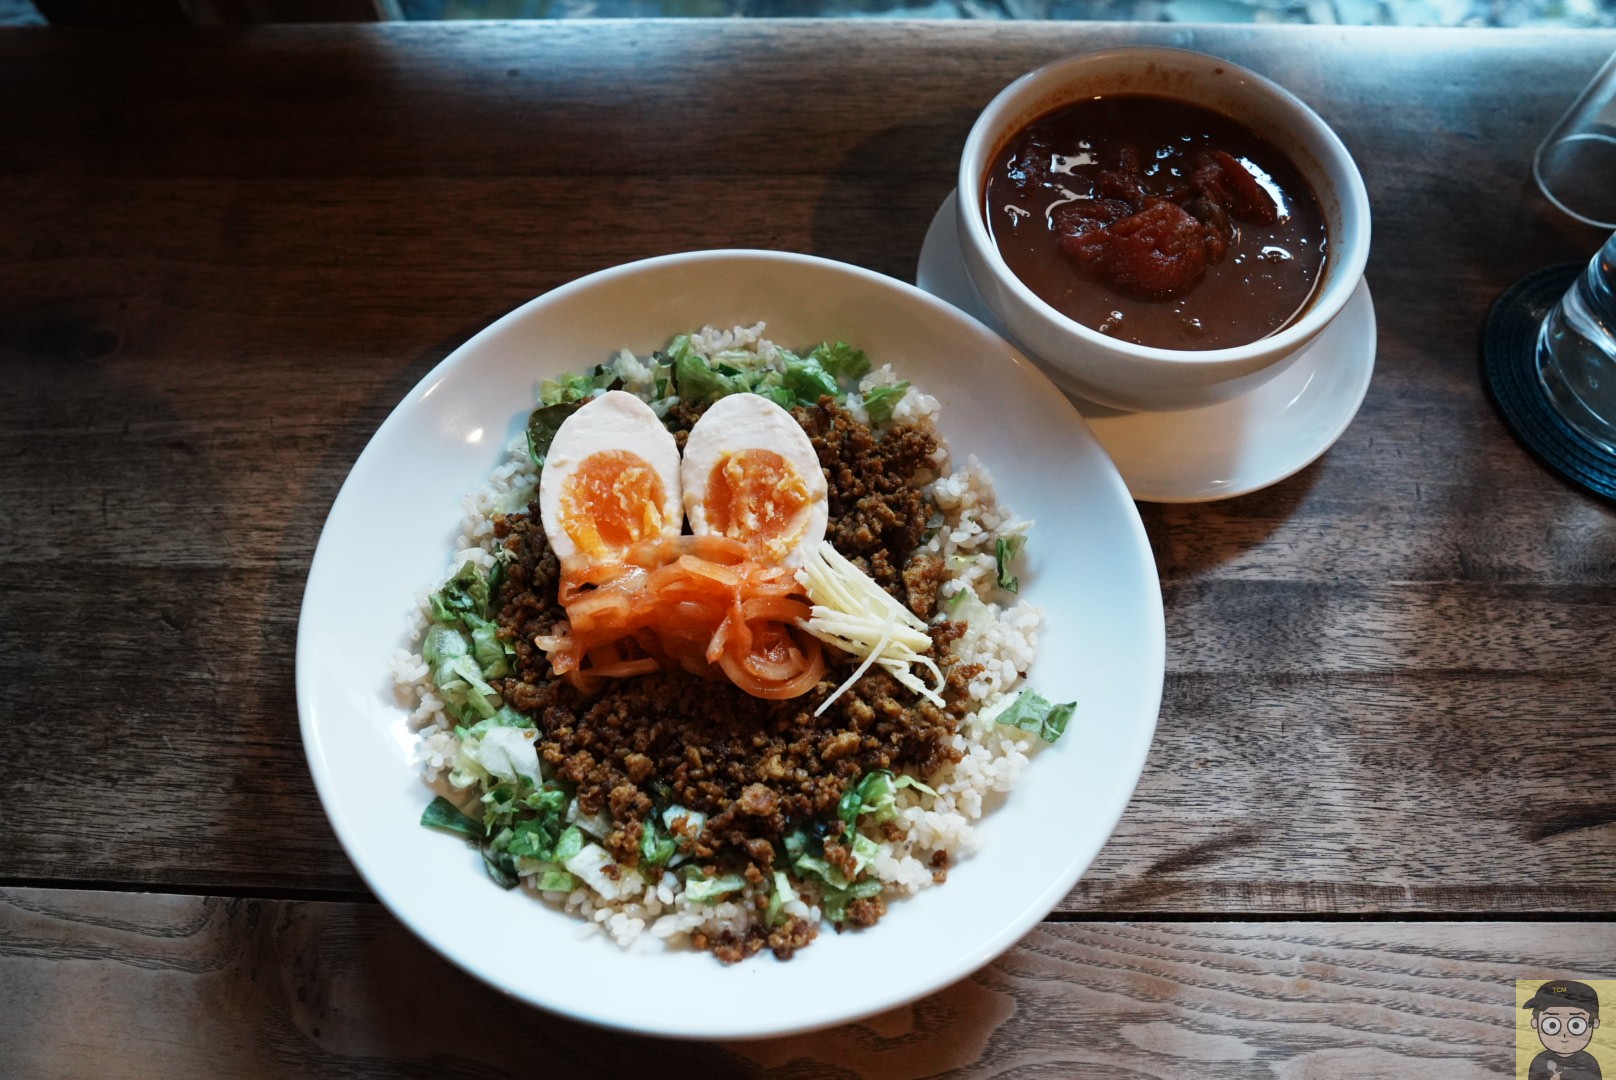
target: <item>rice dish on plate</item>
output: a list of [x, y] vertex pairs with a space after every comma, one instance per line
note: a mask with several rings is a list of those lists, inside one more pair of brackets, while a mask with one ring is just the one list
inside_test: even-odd
[[[648, 358], [624, 353], [590, 372], [544, 383], [528, 429], [484, 485], [468, 497], [447, 583], [423, 590], [405, 644], [392, 656], [392, 676], [417, 732], [423, 775], [436, 791], [422, 822], [467, 836], [496, 883], [525, 889], [624, 946], [643, 938], [707, 949], [729, 962], [768, 948], [784, 960], [823, 927], [871, 926], [893, 901], [943, 882], [951, 864], [975, 849], [975, 822], [1017, 783], [1038, 747], [1060, 736], [1074, 706], [1052, 704], [1024, 685], [1044, 613], [1019, 595], [1014, 564], [1031, 527], [997, 503], [988, 471], [973, 457], [958, 465], [937, 436], [937, 401], [841, 342], [799, 354], [768, 341], [762, 325], [682, 335]], [[555, 553], [557, 501], [541, 506], [540, 489], [563, 470], [560, 442], [585, 425], [574, 418], [628, 396], [650, 409], [692, 464], [701, 419], [719, 401], [745, 394], [770, 401], [807, 436], [824, 471], [827, 540], [803, 540], [758, 575], [790, 592], [801, 616], [776, 620], [771, 654], [805, 690], [774, 700], [723, 680], [716, 642], [698, 643], [713, 670], [641, 625], [607, 650], [583, 650], [583, 614], [615, 587], [634, 594], [634, 611], [669, 605], [643, 596], [645, 580], [693, 558], [707, 575], [772, 561], [753, 547], [717, 569], [661, 507], [678, 475], [647, 477], [644, 515], [678, 547], [611, 579], [567, 580], [603, 560]], [[686, 472], [685, 501], [693, 527], [714, 498], [692, 500], [692, 477], [720, 479], [717, 467]], [[772, 474], [746, 490], [769, 498], [788, 488]], [[762, 518], [736, 510], [729, 533], [741, 537]], [[798, 521], [810, 518], [816, 494], [804, 488]], [[789, 458], [758, 449], [729, 463]], [[898, 649], [907, 626], [915, 647]]]

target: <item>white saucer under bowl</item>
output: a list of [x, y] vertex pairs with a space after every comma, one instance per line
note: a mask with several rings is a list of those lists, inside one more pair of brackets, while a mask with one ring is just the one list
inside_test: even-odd
[[[1250, 493], [1283, 480], [1317, 459], [1342, 435], [1360, 407], [1372, 376], [1376, 352], [1376, 321], [1368, 286], [1362, 282], [1336, 320], [1271, 379], [1239, 397], [1202, 408], [1156, 412], [1120, 412], [1067, 393], [1119, 470], [1135, 500], [1147, 502], [1204, 502]], [[987, 308], [967, 273], [960, 252], [955, 193], [951, 192], [936, 214], [925, 237], [916, 273], [917, 285], [983, 322], [1002, 336], [1015, 341]], [[1051, 367], [1023, 347], [1026, 354], [1052, 375]]]

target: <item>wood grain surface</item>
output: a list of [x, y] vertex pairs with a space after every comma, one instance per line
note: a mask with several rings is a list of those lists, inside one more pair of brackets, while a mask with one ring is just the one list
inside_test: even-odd
[[1573, 923], [1047, 922], [1001, 960], [935, 995], [853, 1024], [803, 1036], [719, 1045], [652, 1040], [540, 1015], [446, 964], [375, 905], [28, 889], [0, 890], [0, 1057], [24, 1076], [211, 1077], [621, 1077], [653, 1067], [658, 1077], [988, 1078], [1017, 1076], [1364, 1078], [1513, 1076], [1517, 979], [1599, 976], [1616, 945], [1616, 928]]
[[[1616, 670], [1616, 516], [1541, 470], [1502, 429], [1477, 378], [1480, 327], [1493, 298], [1530, 269], [1589, 256], [1602, 237], [1552, 212], [1530, 184], [1531, 148], [1616, 44], [1612, 33], [1024, 24], [641, 22], [289, 28], [207, 32], [0, 30], [0, 711], [8, 721], [0, 864], [0, 1073], [7, 1075], [486, 1075], [540, 1059], [582, 1076], [654, 1060], [674, 1075], [1392, 1075], [1401, 1060], [1449, 1077], [1508, 1073], [1508, 979], [1535, 963], [1600, 974], [1589, 947], [1610, 955], [1611, 929], [1530, 919], [1616, 911]], [[408, 389], [467, 336], [525, 300], [589, 271], [666, 251], [727, 246], [805, 250], [908, 279], [975, 113], [1014, 76], [1064, 53], [1131, 42], [1200, 48], [1254, 68], [1296, 91], [1338, 131], [1363, 170], [1376, 219], [1368, 277], [1379, 323], [1377, 372], [1357, 421], [1322, 460], [1274, 488], [1219, 504], [1141, 507], [1164, 585], [1168, 678], [1156, 742], [1133, 802], [1097, 862], [1042, 929], [985, 973], [900, 1014], [813, 1038], [727, 1049], [620, 1040], [517, 1008], [437, 961], [371, 903], [320, 812], [298, 740], [292, 657], [302, 586], [327, 508], [367, 438]], [[431, 1028], [439, 1004], [469, 1016], [475, 1038], [455, 1040]], [[1202, 923], [1210, 915], [1319, 921]], [[1488, 915], [1522, 922], [1431, 922]]]

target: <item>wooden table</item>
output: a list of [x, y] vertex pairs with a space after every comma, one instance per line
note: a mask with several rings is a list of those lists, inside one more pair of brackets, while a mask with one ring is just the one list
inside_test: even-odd
[[[136, 33], [12, 30], [0, 34], [0, 682], [7, 745], [0, 815], [0, 1076], [562, 1076], [566, 1075], [1175, 1076], [1512, 1075], [1515, 978], [1616, 976], [1616, 708], [1616, 517], [1539, 469], [1502, 429], [1477, 380], [1479, 328], [1493, 298], [1530, 269], [1589, 256], [1602, 238], [1550, 210], [1530, 184], [1534, 143], [1616, 44], [1616, 34], [1087, 25], [675, 22], [371, 27]], [[1357, 422], [1321, 461], [1272, 489], [1219, 504], [1141, 507], [1163, 577], [1168, 633], [1167, 688], [1154, 748], [1132, 804], [1098, 862], [1042, 926], [985, 971], [911, 1007], [819, 1035], [723, 1047], [614, 1036], [510, 1002], [427, 951], [366, 893], [322, 816], [301, 751], [293, 690], [293, 642], [305, 571], [334, 492], [378, 423], [426, 370], [475, 330], [528, 298], [597, 268], [673, 250], [741, 245], [815, 252], [908, 279], [972, 117], [1007, 80], [1062, 53], [1128, 42], [1186, 45], [1251, 66], [1298, 92], [1334, 126], [1361, 164], [1374, 208], [1379, 367]]]

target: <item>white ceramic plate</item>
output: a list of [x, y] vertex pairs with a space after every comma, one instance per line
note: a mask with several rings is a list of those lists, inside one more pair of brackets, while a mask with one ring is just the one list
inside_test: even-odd
[[[1376, 354], [1376, 320], [1367, 284], [1362, 281], [1334, 322], [1254, 388], [1224, 402], [1193, 409], [1152, 412], [1123, 412], [1070, 396], [1121, 473], [1134, 497], [1145, 502], [1202, 502], [1234, 497], [1277, 483], [1307, 466], [1330, 448], [1352, 422], [1368, 390]], [[960, 252], [954, 192], [938, 210], [925, 238], [915, 277], [921, 287], [997, 329], [996, 322], [968, 275]]]
[[[1157, 716], [1164, 669], [1163, 615], [1154, 562], [1138, 515], [1118, 474], [1071, 405], [1031, 364], [986, 328], [918, 289], [874, 273], [811, 257], [771, 252], [721, 251], [668, 256], [604, 271], [550, 292], [499, 320], [453, 353], [407, 395], [364, 450], [333, 505], [311, 567], [298, 629], [297, 692], [303, 738], [320, 799], [345, 850], [374, 893], [415, 933], [467, 971], [526, 1001], [594, 1023], [661, 1035], [712, 1038], [760, 1037], [831, 1025], [903, 1003], [967, 975], [1017, 941], [1068, 892], [1111, 832], [1142, 770]], [[823, 935], [788, 963], [766, 954], [727, 968], [708, 955], [643, 941], [626, 951], [521, 891], [503, 892], [486, 877], [473, 848], [416, 823], [431, 795], [411, 761], [413, 737], [393, 693], [386, 660], [402, 644], [413, 593], [445, 577], [463, 498], [501, 461], [507, 440], [521, 430], [539, 378], [600, 363], [621, 347], [647, 353], [684, 329], [763, 321], [772, 339], [795, 346], [845, 338], [940, 399], [943, 431], [959, 458], [974, 453], [994, 470], [1002, 500], [1036, 522], [1028, 544], [1022, 591], [1050, 612], [1031, 683], [1056, 700], [1077, 699], [1081, 706], [1062, 741], [1035, 758], [1020, 787], [981, 825], [982, 851], [956, 864], [946, 884], [901, 902], [872, 930]]]

